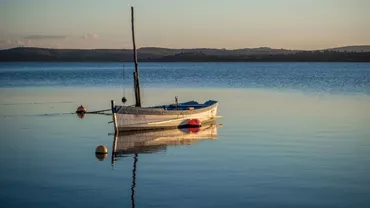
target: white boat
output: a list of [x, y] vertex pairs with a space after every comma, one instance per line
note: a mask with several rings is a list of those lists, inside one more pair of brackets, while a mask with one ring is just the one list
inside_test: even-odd
[[[139, 76], [134, 30], [134, 10], [132, 6], [131, 8], [132, 37], [133, 43], [133, 54], [135, 66], [135, 72], [133, 72], [135, 97], [135, 105], [131, 106], [121, 106], [115, 105], [114, 101], [111, 102], [114, 126], [116, 132], [125, 131], [150, 130], [158, 129], [181, 128], [191, 126], [200, 126], [204, 123], [217, 119], [217, 113], [218, 101], [210, 100], [202, 104], [195, 101], [191, 101], [182, 103], [177, 103], [177, 96], [175, 99], [175, 103], [166, 105], [147, 107], [141, 107], [140, 86]], [[123, 98], [122, 101], [125, 102], [127, 98]]]

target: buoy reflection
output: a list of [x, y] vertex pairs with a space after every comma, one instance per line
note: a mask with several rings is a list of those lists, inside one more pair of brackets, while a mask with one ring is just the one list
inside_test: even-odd
[[107, 154], [103, 154], [95, 153], [96, 158], [100, 161], [103, 161], [107, 156]]
[[76, 113], [79, 118], [82, 119], [84, 118], [86, 114], [84, 113]]

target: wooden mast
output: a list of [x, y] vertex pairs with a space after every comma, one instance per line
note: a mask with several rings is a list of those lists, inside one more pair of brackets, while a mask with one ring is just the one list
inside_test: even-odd
[[137, 54], [135, 41], [134, 26], [134, 9], [131, 5], [131, 25], [132, 33], [133, 51], [133, 57], [135, 65], [135, 72], [133, 73], [134, 81], [135, 99], [136, 103], [135, 104], [136, 107], [141, 107], [141, 102], [140, 89], [139, 74], [138, 69]]

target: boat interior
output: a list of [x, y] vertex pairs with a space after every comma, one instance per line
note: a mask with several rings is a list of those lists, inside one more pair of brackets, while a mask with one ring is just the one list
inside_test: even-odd
[[157, 106], [151, 107], [154, 108], [160, 108], [166, 110], [189, 110], [200, 109], [211, 106], [217, 103], [217, 101], [211, 100], [209, 100], [202, 104], [199, 104], [199, 103], [195, 101], [191, 101], [182, 103], [173, 104]]

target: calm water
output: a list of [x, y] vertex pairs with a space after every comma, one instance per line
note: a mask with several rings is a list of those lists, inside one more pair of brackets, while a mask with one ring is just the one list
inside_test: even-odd
[[[111, 165], [111, 153], [114, 136], [110, 116], [88, 115], [82, 119], [71, 113], [82, 103], [90, 110], [108, 109], [111, 99], [119, 100], [124, 95], [133, 101], [131, 86], [132, 66], [124, 65], [124, 81], [122, 64], [117, 63], [0, 63], [0, 125], [1, 135], [0, 168], [0, 207], [132, 207], [233, 207], [370, 207], [370, 93], [370, 64], [362, 63], [155, 63], [140, 63], [143, 92], [143, 101], [145, 105], [170, 103], [177, 94], [179, 101], [216, 99], [220, 101], [219, 112], [224, 117], [217, 122], [224, 125], [217, 129], [217, 139], [169, 142], [164, 141], [148, 148], [155, 151], [144, 153], [138, 148], [138, 155], [120, 154]], [[95, 147], [102, 144], [109, 148], [109, 155], [102, 162], [95, 157]]]
[[[290, 89], [308, 91], [316, 91], [336, 93], [356, 92], [370, 94], [370, 67], [369, 63], [142, 63], [140, 67], [142, 83], [147, 87], [207, 88], [257, 88], [280, 89]], [[48, 86], [59, 87], [63, 86], [76, 87], [132, 87], [132, 64], [111, 63], [2, 63], [0, 66], [0, 87], [43, 87]]]

